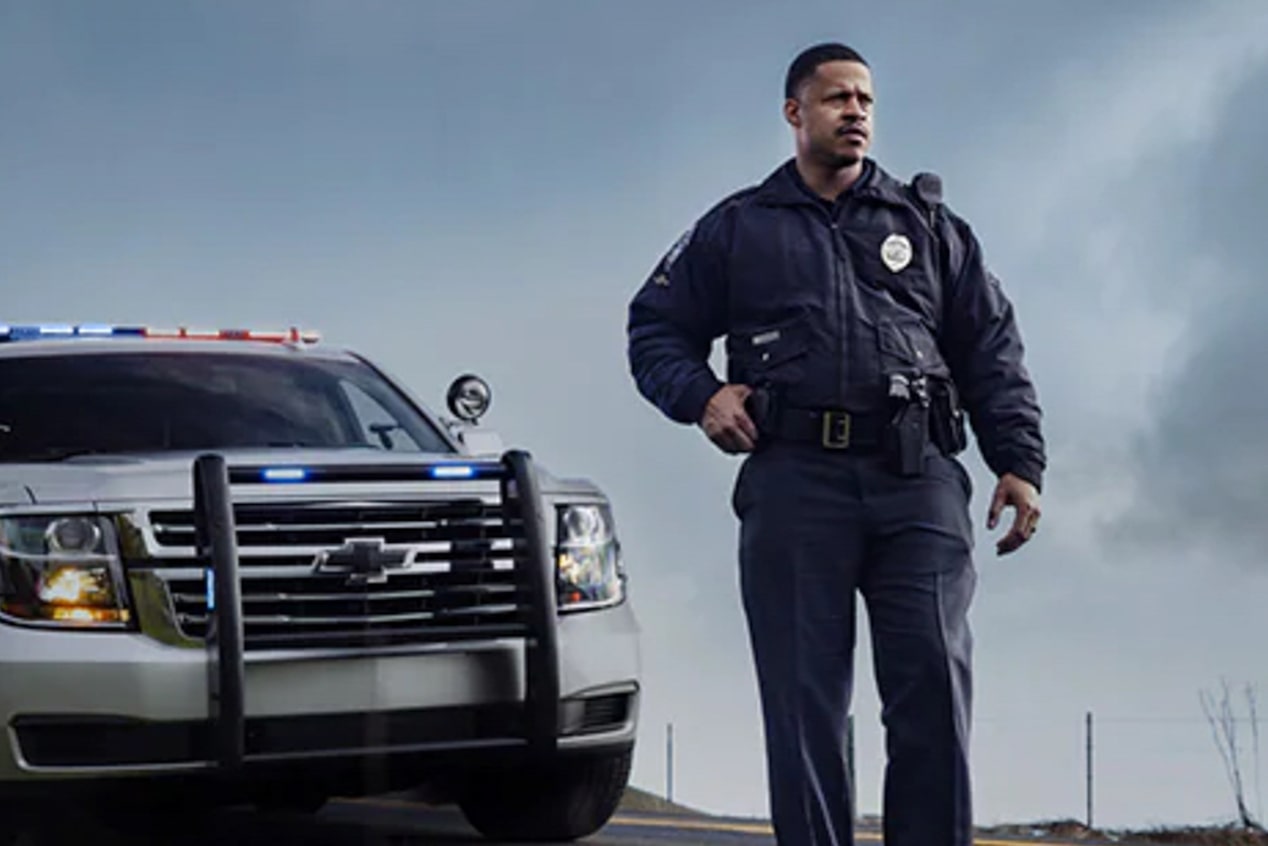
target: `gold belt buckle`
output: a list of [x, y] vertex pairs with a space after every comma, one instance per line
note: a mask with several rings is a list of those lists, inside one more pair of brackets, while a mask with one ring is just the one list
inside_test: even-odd
[[851, 418], [849, 412], [836, 412], [830, 411], [822, 413], [822, 434], [821, 443], [824, 448], [831, 449], [845, 449], [849, 447], [851, 430]]

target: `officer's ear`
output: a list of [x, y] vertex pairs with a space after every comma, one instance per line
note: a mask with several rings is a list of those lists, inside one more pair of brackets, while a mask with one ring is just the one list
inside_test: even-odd
[[793, 128], [800, 129], [802, 125], [802, 120], [799, 101], [797, 99], [789, 98], [784, 101], [783, 112], [785, 119]]

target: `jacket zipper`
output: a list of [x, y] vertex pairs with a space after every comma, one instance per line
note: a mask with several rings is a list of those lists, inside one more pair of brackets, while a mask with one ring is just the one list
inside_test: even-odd
[[839, 240], [839, 225], [835, 217], [831, 217], [829, 225], [833, 248], [833, 273], [834, 287], [837, 309], [837, 332], [836, 379], [838, 387], [843, 391], [845, 380], [845, 360], [846, 352], [845, 329], [845, 293], [841, 270], [841, 262]]
[[839, 394], [837, 406], [843, 408], [848, 404], [848, 388], [849, 370], [848, 366], [850, 329], [849, 319], [850, 303], [849, 301], [851, 272], [848, 251], [844, 247], [840, 224], [837, 218], [833, 215], [830, 225], [834, 256], [834, 274], [836, 281], [837, 296], [838, 344], [837, 378]]

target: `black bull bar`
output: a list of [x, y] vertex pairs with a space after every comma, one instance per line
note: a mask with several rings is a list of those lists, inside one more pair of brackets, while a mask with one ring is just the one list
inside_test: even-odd
[[[197, 555], [204, 562], [208, 593], [208, 626], [206, 636], [209, 670], [210, 713], [216, 762], [223, 772], [240, 769], [247, 758], [246, 746], [244, 626], [237, 539], [231, 487], [235, 483], [258, 483], [263, 467], [230, 467], [222, 455], [206, 454], [195, 460], [193, 472]], [[499, 481], [504, 520], [520, 519], [524, 529], [525, 553], [515, 557], [520, 590], [527, 596], [525, 659], [524, 740], [531, 751], [546, 755], [557, 748], [560, 688], [556, 620], [555, 564], [549, 547], [539, 485], [530, 454], [520, 449], [504, 453], [494, 475]], [[327, 477], [343, 482], [419, 481], [421, 466], [376, 464], [309, 468], [313, 478]]]

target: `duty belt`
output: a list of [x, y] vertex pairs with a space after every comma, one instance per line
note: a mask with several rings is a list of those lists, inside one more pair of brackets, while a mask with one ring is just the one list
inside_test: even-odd
[[876, 452], [882, 448], [886, 421], [885, 415], [874, 413], [859, 413], [835, 409], [782, 408], [767, 421], [761, 433], [774, 439], [813, 444], [829, 450], [857, 452]]

